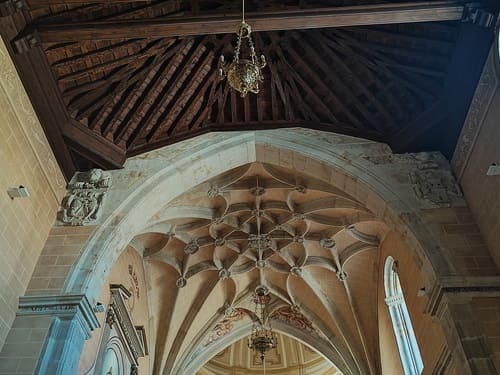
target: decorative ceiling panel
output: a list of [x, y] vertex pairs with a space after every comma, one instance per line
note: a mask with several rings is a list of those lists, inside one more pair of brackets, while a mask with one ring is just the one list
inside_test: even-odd
[[459, 2], [366, 1], [362, 0], [328, 1], [246, 1], [249, 22], [259, 31], [254, 33], [257, 50], [265, 55], [268, 61], [260, 94], [241, 98], [217, 77], [218, 58], [223, 54], [230, 59], [240, 16], [240, 2], [225, 0], [178, 0], [138, 1], [118, 0], [111, 2], [67, 0], [27, 0], [27, 8], [0, 7], [0, 28], [3, 38], [8, 41], [15, 62], [59, 161], [68, 177], [75, 169], [120, 167], [127, 156], [134, 155], [210, 131], [277, 128], [302, 126], [385, 142], [401, 152], [439, 149], [449, 154], [462, 124], [473, 89], [492, 39], [487, 27], [459, 22], [467, 19], [468, 8]]
[[143, 253], [150, 272], [152, 314], [157, 317], [154, 329], [162, 333], [155, 340], [154, 374], [196, 371], [206, 353], [217, 353], [238, 338], [249, 333], [251, 322], [256, 319], [251, 294], [257, 285], [265, 285], [270, 291], [269, 315], [275, 329], [291, 334], [322, 351], [344, 374], [377, 373], [377, 322], [371, 318], [376, 315], [376, 270], [378, 266], [378, 244], [386, 229], [365, 207], [345, 193], [302, 174], [260, 163], [253, 163], [224, 174], [184, 194], [159, 211], [152, 229], [146, 229], [130, 243]]
[[[270, 375], [288, 375], [292, 373], [300, 373], [306, 375], [340, 375], [341, 373], [330, 364], [319, 354], [312, 349], [294, 339], [278, 333], [278, 344], [277, 348], [270, 351], [267, 356], [266, 363], [266, 372]], [[262, 374], [262, 362], [258, 355], [253, 353], [248, 349], [246, 338], [231, 345], [219, 353], [211, 360], [201, 368], [197, 375], [212, 375], [227, 374], [232, 372], [244, 375], [255, 375]]]

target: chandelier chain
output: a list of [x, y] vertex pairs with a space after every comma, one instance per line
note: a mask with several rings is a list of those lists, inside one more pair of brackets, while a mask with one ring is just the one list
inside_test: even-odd
[[[226, 64], [224, 56], [220, 57], [218, 70], [220, 79], [227, 78], [230, 86], [235, 90], [239, 92], [241, 97], [245, 97], [250, 92], [257, 94], [259, 91], [259, 83], [263, 81], [263, 75], [261, 70], [267, 65], [264, 55], [260, 55], [260, 60], [257, 56], [254, 43], [251, 35], [252, 31], [250, 25], [245, 22], [245, 1], [242, 0], [242, 20], [237, 31], [237, 42], [234, 55], [233, 60], [230, 64]], [[248, 39], [248, 47], [249, 57], [241, 57], [241, 47], [243, 39]]]

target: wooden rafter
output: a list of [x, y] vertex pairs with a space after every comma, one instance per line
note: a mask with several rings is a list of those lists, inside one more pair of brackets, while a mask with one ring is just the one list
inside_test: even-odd
[[[448, 93], [459, 75], [457, 45], [460, 31], [471, 27], [457, 22], [419, 22], [426, 20], [456, 20], [462, 18], [463, 2], [440, 1], [370, 4], [357, 0], [342, 0], [343, 7], [328, 7], [333, 3], [320, 0], [301, 1], [255, 0], [248, 4], [247, 18], [255, 31], [329, 26], [328, 29], [254, 32], [257, 52], [263, 52], [268, 61], [259, 95], [242, 99], [229, 88], [227, 81], [218, 81], [217, 60], [222, 52], [230, 62], [235, 37], [233, 29], [240, 19], [239, 8], [232, 0], [171, 0], [102, 2], [70, 0], [27, 0], [30, 9], [0, 19], [3, 23], [2, 36], [12, 46], [30, 47], [30, 43], [39, 40], [27, 53], [15, 55], [19, 70], [36, 82], [28, 84], [42, 112], [39, 117], [49, 119], [55, 114], [56, 129], [48, 133], [60, 134], [51, 141], [65, 159], [67, 175], [71, 175], [71, 158], [84, 167], [94, 166], [107, 167], [119, 166], [125, 155], [132, 155], [210, 131], [304, 126], [398, 144], [405, 150], [414, 147], [415, 138], [424, 144], [426, 135], [444, 136], [439, 121], [427, 121], [424, 127], [418, 124], [427, 119], [449, 119], [444, 112], [453, 106], [451, 98], [440, 108], [433, 103], [443, 103], [444, 96], [455, 98], [461, 90]], [[384, 24], [390, 15], [392, 22], [411, 22], [406, 24]], [[190, 36], [228, 31], [224, 36], [216, 35]], [[50, 88], [49, 96], [43, 94], [43, 88]], [[30, 39], [29, 33], [34, 31], [36, 39]], [[34, 61], [39, 58], [45, 59], [39, 65]]]

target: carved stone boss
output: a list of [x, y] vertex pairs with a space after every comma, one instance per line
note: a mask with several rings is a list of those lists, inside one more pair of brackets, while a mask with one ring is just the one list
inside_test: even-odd
[[138, 366], [138, 358], [146, 356], [148, 353], [147, 342], [144, 327], [140, 326], [134, 326], [128, 310], [127, 308], [126, 301], [132, 294], [122, 285], [111, 285], [111, 300], [108, 311], [107, 311], [106, 322], [109, 326], [115, 329], [118, 334], [120, 341], [122, 342], [129, 352], [129, 357], [131, 360], [133, 368]]
[[110, 176], [99, 169], [93, 169], [87, 172], [76, 173], [71, 182], [68, 186], [68, 190], [67, 194], [63, 200], [58, 219], [64, 224], [69, 225], [77, 225], [79, 226], [91, 223], [96, 221], [100, 212], [104, 198], [111, 184]]

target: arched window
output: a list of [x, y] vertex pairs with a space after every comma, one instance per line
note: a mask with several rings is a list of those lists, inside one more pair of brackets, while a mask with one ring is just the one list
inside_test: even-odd
[[398, 276], [397, 271], [397, 264], [391, 256], [386, 259], [384, 273], [385, 301], [388, 306], [400, 356], [405, 375], [420, 375], [423, 369], [423, 363], [404, 298]]

